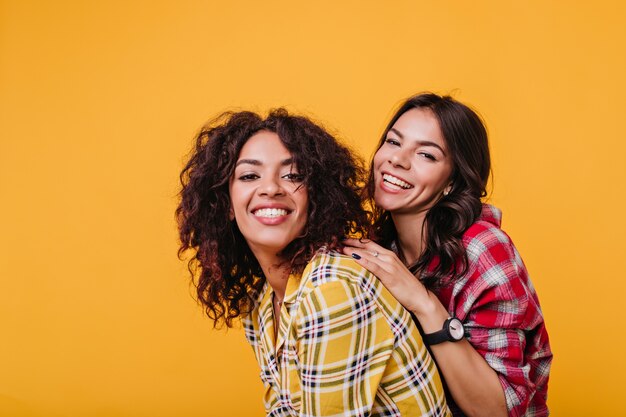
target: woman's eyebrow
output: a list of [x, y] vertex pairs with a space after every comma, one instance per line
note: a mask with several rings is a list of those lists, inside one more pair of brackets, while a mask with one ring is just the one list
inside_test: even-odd
[[401, 138], [402, 139], [404, 139], [404, 135], [399, 131], [393, 127], [388, 130], [391, 131]]
[[[243, 164], [248, 164], [256, 166], [262, 166], [263, 164], [260, 160], [252, 159], [241, 159], [236, 163], [236, 167]], [[294, 161], [293, 158], [289, 158], [280, 162], [280, 166], [285, 166], [292, 165]]]
[[261, 161], [253, 159], [241, 159], [236, 163], [236, 167], [243, 164], [248, 164], [257, 166], [261, 166], [262, 165]]
[[[426, 140], [419, 140], [415, 141], [417, 142], [419, 146], [430, 146], [438, 148], [445, 156], [447, 154], [446, 153], [442, 147], [438, 144], [432, 141]], [[401, 132], [394, 128], [389, 129], [389, 131], [391, 131], [396, 134], [399, 138], [404, 139], [404, 135]]]
[[434, 142], [425, 140], [427, 141], [417, 141], [417, 143], [421, 146], [429, 146], [437, 148], [445, 155], [446, 154], [444, 150], [441, 146]]

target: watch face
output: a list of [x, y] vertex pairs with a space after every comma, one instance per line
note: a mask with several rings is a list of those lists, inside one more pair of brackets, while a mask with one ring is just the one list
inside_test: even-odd
[[448, 325], [450, 336], [455, 340], [461, 340], [464, 336], [464, 329], [462, 324], [460, 320], [459, 320], [455, 318], [449, 322], [449, 327]]

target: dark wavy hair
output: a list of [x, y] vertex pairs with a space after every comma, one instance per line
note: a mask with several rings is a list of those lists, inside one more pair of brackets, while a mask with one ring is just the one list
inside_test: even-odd
[[[427, 288], [437, 288], [465, 274], [468, 267], [468, 260], [462, 242], [463, 233], [476, 221], [482, 210], [481, 198], [487, 196], [486, 187], [491, 169], [487, 132], [479, 115], [467, 106], [449, 96], [442, 96], [431, 93], [422, 93], [406, 100], [395, 113], [389, 122], [379, 142], [378, 149], [383, 145], [389, 131], [400, 117], [410, 109], [430, 109], [437, 119], [453, 163], [450, 192], [444, 196], [427, 212], [422, 231], [416, 231], [416, 238], [421, 235], [426, 235], [425, 248], [419, 259], [408, 268], [417, 275]], [[375, 182], [372, 162], [367, 186], [365, 188], [365, 198], [373, 209], [372, 236], [384, 246], [390, 247], [398, 236], [390, 213], [376, 206], [374, 199]]]
[[188, 162], [180, 174], [181, 185], [180, 203], [176, 211], [180, 241], [179, 256], [182, 260], [189, 249], [193, 253], [188, 265], [199, 301], [216, 326], [223, 323], [230, 328], [234, 319], [254, 308], [256, 298], [265, 281], [260, 265], [249, 248], [235, 221], [229, 218], [230, 206], [229, 185], [240, 151], [249, 138], [259, 131], [275, 132], [290, 153], [308, 191], [308, 218], [303, 233], [286, 247], [279, 255], [290, 267], [293, 272], [300, 273], [316, 251], [325, 245], [329, 250], [336, 249], [345, 235], [363, 236], [369, 215], [361, 206], [361, 195], [365, 178], [365, 171], [362, 162], [325, 130], [305, 117], [291, 115], [283, 108], [272, 110], [266, 118], [249, 111], [223, 113], [205, 125], [198, 134]]

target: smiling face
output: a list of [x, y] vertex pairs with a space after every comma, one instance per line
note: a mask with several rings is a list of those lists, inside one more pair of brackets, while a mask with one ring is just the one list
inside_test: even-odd
[[427, 108], [413, 108], [401, 115], [388, 132], [384, 142], [375, 155], [373, 162], [375, 187], [374, 198], [377, 205], [393, 214], [422, 214], [430, 209], [450, 186], [450, 179], [453, 169], [453, 164], [437, 119], [433, 112]]
[[306, 224], [308, 212], [308, 195], [306, 187], [292, 160], [292, 156], [283, 144], [277, 134], [269, 131], [261, 131], [250, 137], [241, 150], [229, 186], [232, 214], [242, 234], [256, 257], [274, 257], [302, 233]]

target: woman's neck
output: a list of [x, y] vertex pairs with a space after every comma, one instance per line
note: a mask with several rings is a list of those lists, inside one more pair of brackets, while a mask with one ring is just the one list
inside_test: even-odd
[[415, 214], [391, 214], [397, 234], [396, 241], [399, 253], [406, 265], [410, 265], [417, 261], [421, 255], [424, 249], [424, 244], [426, 239], [424, 225], [426, 212], [422, 212]]
[[288, 263], [281, 259], [276, 255], [258, 254], [254, 253], [257, 259], [268, 283], [272, 288], [278, 299], [283, 300], [290, 270]]

